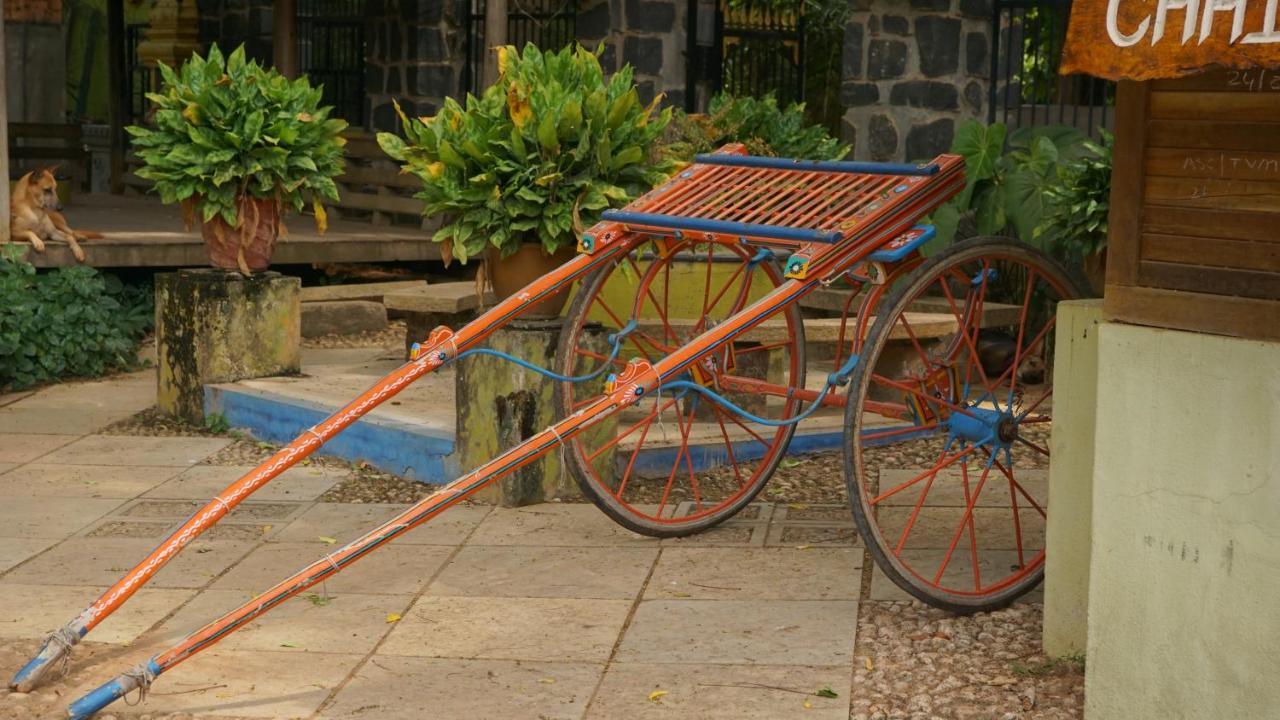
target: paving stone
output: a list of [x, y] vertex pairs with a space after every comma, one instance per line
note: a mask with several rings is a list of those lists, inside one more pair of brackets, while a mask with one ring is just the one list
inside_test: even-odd
[[502, 660], [468, 660], [377, 656], [365, 664], [319, 716], [328, 720], [349, 720], [375, 718], [382, 720], [418, 720], [424, 716], [424, 708], [430, 708], [429, 715], [434, 720], [472, 720], [476, 718], [502, 718], [506, 720], [576, 720], [581, 717], [603, 670], [599, 664], [506, 661]]
[[383, 303], [366, 300], [334, 300], [302, 303], [301, 308], [301, 337], [310, 338], [333, 334], [340, 335], [352, 335], [383, 330], [387, 325], [387, 313]]
[[[258, 501], [288, 500], [295, 501], [313, 501], [350, 474], [343, 469], [295, 466], [258, 489], [251, 497]], [[250, 466], [219, 466], [197, 465], [183, 472], [170, 480], [146, 493], [146, 497], [209, 499], [255, 469]]]
[[27, 538], [61, 538], [70, 536], [121, 505], [118, 500], [77, 498], [73, 499], [12, 496], [0, 496], [0, 537]]
[[[407, 505], [385, 504], [347, 504], [319, 503], [312, 507], [272, 537], [273, 542], [320, 542], [319, 537], [335, 538], [339, 543], [346, 543], [366, 533], [405, 509]], [[452, 508], [395, 540], [397, 544], [455, 545], [461, 543], [491, 510], [488, 506], [462, 505]]]
[[0, 573], [5, 572], [52, 546], [57, 540], [53, 538], [0, 538]]
[[149, 370], [97, 381], [60, 383], [40, 390], [29, 396], [0, 408], [0, 433], [69, 434], [83, 435], [94, 432], [109, 424], [129, 417], [155, 404], [155, 373]]
[[[310, 503], [286, 502], [265, 502], [251, 500], [241, 502], [219, 523], [228, 522], [281, 525], [299, 515], [309, 507]], [[144, 498], [128, 503], [114, 514], [124, 517], [142, 519], [160, 519], [185, 520], [208, 504], [209, 500], [184, 500], [174, 499]]]
[[[938, 473], [929, 490], [926, 500], [928, 506], [967, 507], [967, 502], [964, 491], [963, 476], [960, 470], [947, 469]], [[978, 499], [977, 506], [1010, 508], [1009, 482], [1006, 477], [993, 470]], [[1029, 495], [1044, 507], [1048, 498], [1048, 471], [1040, 469], [1018, 469], [1015, 474], [1016, 481]], [[921, 470], [882, 469], [878, 475], [883, 492], [921, 476]], [[883, 501], [884, 505], [913, 507], [924, 488], [925, 478]], [[970, 471], [969, 476], [970, 491], [975, 489], [981, 473]], [[1017, 495], [1020, 507], [1029, 505], [1022, 494]]]
[[16, 433], [2, 433], [0, 437], [0, 463], [13, 463], [18, 464], [27, 463], [76, 439], [78, 435], [63, 435]]
[[[33, 585], [13, 583], [0, 583], [0, 638], [42, 638], [79, 614], [105, 591], [107, 587]], [[191, 590], [143, 588], [93, 631], [93, 640], [102, 643], [123, 644], [132, 642], [148, 629], [194, 595]]]
[[131, 499], [161, 484], [179, 472], [181, 468], [162, 466], [65, 465], [36, 462], [24, 465], [0, 476], [0, 495], [15, 495], [49, 497], [73, 497]]
[[528, 598], [445, 597], [423, 596], [396, 626], [379, 650], [379, 654], [461, 658], [585, 662], [601, 662], [607, 659], [623, 626], [631, 603], [623, 600], [597, 600]]
[[646, 589], [645, 598], [653, 600], [680, 598], [722, 600], [855, 600], [859, 597], [862, 551], [853, 549], [812, 549], [808, 550], [737, 548], [676, 549], [664, 549]]
[[185, 712], [201, 717], [224, 716], [239, 718], [298, 718], [310, 716], [361, 660], [361, 654], [307, 653], [305, 662], [299, 662], [297, 654], [285, 652], [252, 652], [227, 650], [220, 647], [195, 656], [157, 682], [143, 709], [152, 717], [166, 717], [168, 713]]
[[42, 458], [43, 462], [50, 464], [132, 466], [192, 466], [231, 443], [230, 439], [194, 437], [143, 437], [92, 435], [74, 442]]
[[[1011, 508], [975, 508], [972, 515], [974, 530], [981, 550], [1017, 549], [1019, 532], [1024, 549], [1044, 547], [1045, 520], [1035, 509], [1020, 506], [1019, 515], [1020, 527], [1016, 528]], [[944, 549], [950, 546], [964, 516], [963, 507], [924, 507], [917, 514], [904, 547], [909, 550]], [[883, 536], [897, 544], [914, 511], [912, 507], [884, 507], [878, 512], [877, 521]], [[968, 544], [969, 533], [966, 529], [961, 535], [961, 542]]]
[[[387, 622], [387, 615], [404, 613], [412, 598], [407, 595], [379, 595], [335, 592], [318, 584], [283, 602], [258, 619], [226, 636], [218, 645], [229, 650], [288, 651], [295, 653], [368, 653], [393, 626]], [[192, 632], [253, 598], [255, 593], [212, 589], [203, 592], [156, 629], [165, 644], [177, 642]]]
[[457, 596], [630, 599], [637, 597], [657, 555], [655, 548], [556, 548], [509, 546], [465, 546], [427, 590], [433, 596]]
[[[39, 556], [5, 577], [5, 582], [56, 585], [111, 585], [150, 553], [157, 544], [153, 539], [111, 538], [72, 538]], [[188, 545], [159, 571], [146, 586], [160, 588], [201, 588], [244, 556], [253, 544], [197, 539]]]
[[[587, 720], [686, 718], [705, 720], [773, 720], [777, 718], [802, 717], [807, 720], [847, 718], [851, 671], [848, 666], [822, 667], [715, 665], [615, 664], [609, 667], [586, 716]], [[838, 698], [817, 697], [812, 693], [828, 687], [838, 694]], [[667, 692], [656, 701], [649, 700], [649, 693], [659, 689]]]
[[[372, 552], [325, 581], [328, 592], [336, 594], [346, 593], [412, 595], [421, 590], [447, 560], [454, 548], [446, 546], [403, 545], [393, 542]], [[231, 590], [249, 592], [262, 592], [307, 563], [323, 557], [330, 549], [320, 542], [304, 543], [282, 542], [265, 544], [257, 548], [210, 587], [216, 590]]]
[[[897, 586], [878, 566], [873, 572], [869, 599], [875, 601], [884, 601], [911, 600], [915, 598]], [[1007, 574], [1011, 565], [1017, 562], [1016, 552], [991, 552], [980, 556], [980, 570], [984, 577], [995, 577], [994, 573]], [[952, 587], [972, 588], [972, 566], [970, 561], [957, 551], [956, 558], [944, 574], [944, 581]], [[920, 562], [926, 559], [933, 561], [932, 568], [940, 564], [944, 550], [928, 552], [905, 553], [913, 562]], [[1017, 600], [1019, 602], [1043, 603], [1043, 584]]]
[[769, 525], [760, 523], [739, 523], [735, 521], [728, 521], [710, 529], [688, 536], [663, 539], [660, 543], [665, 547], [756, 547], [763, 546]]
[[477, 529], [469, 544], [474, 545], [514, 545], [580, 547], [610, 547], [634, 545], [657, 545], [657, 539], [634, 533], [613, 522], [592, 504], [548, 503], [524, 508], [494, 508]]
[[846, 665], [851, 663], [857, 619], [857, 601], [760, 601], [665, 600], [641, 602], [622, 641], [617, 657], [618, 662], [659, 663], [694, 663], [800, 665]]
[[0, 463], [0, 475], [2, 475], [19, 466], [15, 463]]

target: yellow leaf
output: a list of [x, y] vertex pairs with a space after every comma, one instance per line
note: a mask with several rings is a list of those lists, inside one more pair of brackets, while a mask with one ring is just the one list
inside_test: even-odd
[[662, 697], [668, 694], [668, 691], [662, 690], [655, 690], [648, 694], [648, 698], [649, 700], [656, 703], [660, 702]]
[[809, 505], [802, 503], [788, 503], [787, 506], [790, 509], [797, 510], [801, 510], [808, 509]]
[[318, 536], [318, 540], [325, 544], [330, 545], [336, 544], [337, 540], [336, 538], [325, 536]]
[[386, 616], [385, 622], [390, 624], [397, 622], [402, 619], [401, 615], [397, 613], [391, 613]]
[[507, 103], [510, 116], [517, 130], [522, 129], [532, 117], [533, 113], [524, 88], [518, 82], [512, 82], [507, 91]]
[[810, 545], [804, 544], [806, 545], [799, 545], [794, 548], [797, 550], [807, 550], [812, 549]]
[[867, 671], [871, 671], [874, 669], [873, 660], [869, 657], [864, 658], [864, 665]]
[[323, 235], [327, 229], [327, 213], [322, 203], [316, 198], [313, 202], [313, 208], [315, 213], [317, 230], [319, 234]]
[[514, 48], [507, 46], [502, 46], [497, 48], [498, 67], [500, 75], [506, 75], [514, 61]]
[[296, 117], [297, 120], [301, 122], [309, 122], [313, 119], [311, 114], [304, 112], [299, 112]]
[[193, 125], [199, 125], [199, 108], [197, 104], [193, 102], [189, 102], [186, 106], [181, 115]]
[[546, 677], [548, 678], [542, 678], [538, 679], [538, 682], [544, 684], [553, 684], [556, 682], [554, 678]]
[[444, 163], [437, 161], [428, 165], [427, 169], [429, 176], [433, 179], [438, 179], [443, 175], [446, 169]]
[[806, 709], [812, 709], [813, 705], [812, 705], [811, 701], [805, 700], [803, 703], [803, 707]]

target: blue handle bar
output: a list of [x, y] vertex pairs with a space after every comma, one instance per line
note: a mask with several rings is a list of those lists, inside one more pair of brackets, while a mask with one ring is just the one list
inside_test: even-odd
[[[143, 683], [135, 673], [125, 673], [106, 683], [72, 703], [68, 708], [68, 716], [73, 720], [86, 720], [112, 703], [132, 691], [139, 688]], [[152, 660], [145, 665], [145, 670], [153, 677], [159, 674], [162, 669]]]

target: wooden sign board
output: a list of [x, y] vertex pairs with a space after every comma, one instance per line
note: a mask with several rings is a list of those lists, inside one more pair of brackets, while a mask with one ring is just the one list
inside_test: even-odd
[[5, 23], [40, 23], [57, 24], [61, 23], [62, 13], [62, 0], [3, 0], [3, 16]]
[[1280, 68], [1280, 0], [1075, 0], [1072, 6], [1061, 68], [1062, 74], [1080, 72], [1103, 78], [1138, 80], [1181, 77], [1211, 66], [1238, 68]]
[[1119, 84], [1105, 308], [1108, 315], [1122, 321], [1280, 341], [1280, 70], [1219, 69], [1189, 78]]

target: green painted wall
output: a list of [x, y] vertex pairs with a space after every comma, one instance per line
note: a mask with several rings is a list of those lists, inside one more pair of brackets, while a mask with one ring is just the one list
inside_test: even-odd
[[1168, 720], [1172, 718], [1276, 718], [1280, 712], [1280, 683], [1275, 682], [1276, 653], [1280, 643], [1280, 344], [1108, 323], [1099, 326], [1098, 377], [1086, 705], [1088, 720]]
[[1054, 364], [1054, 383], [1059, 392], [1054, 395], [1052, 449], [1053, 459], [1049, 480], [1049, 513], [1046, 534], [1046, 573], [1044, 595], [1043, 648], [1050, 657], [1058, 657], [1083, 653], [1086, 647], [1094, 460], [1094, 445], [1098, 371], [1098, 326], [1102, 319], [1102, 300], [1092, 299], [1065, 302], [1058, 304]]

